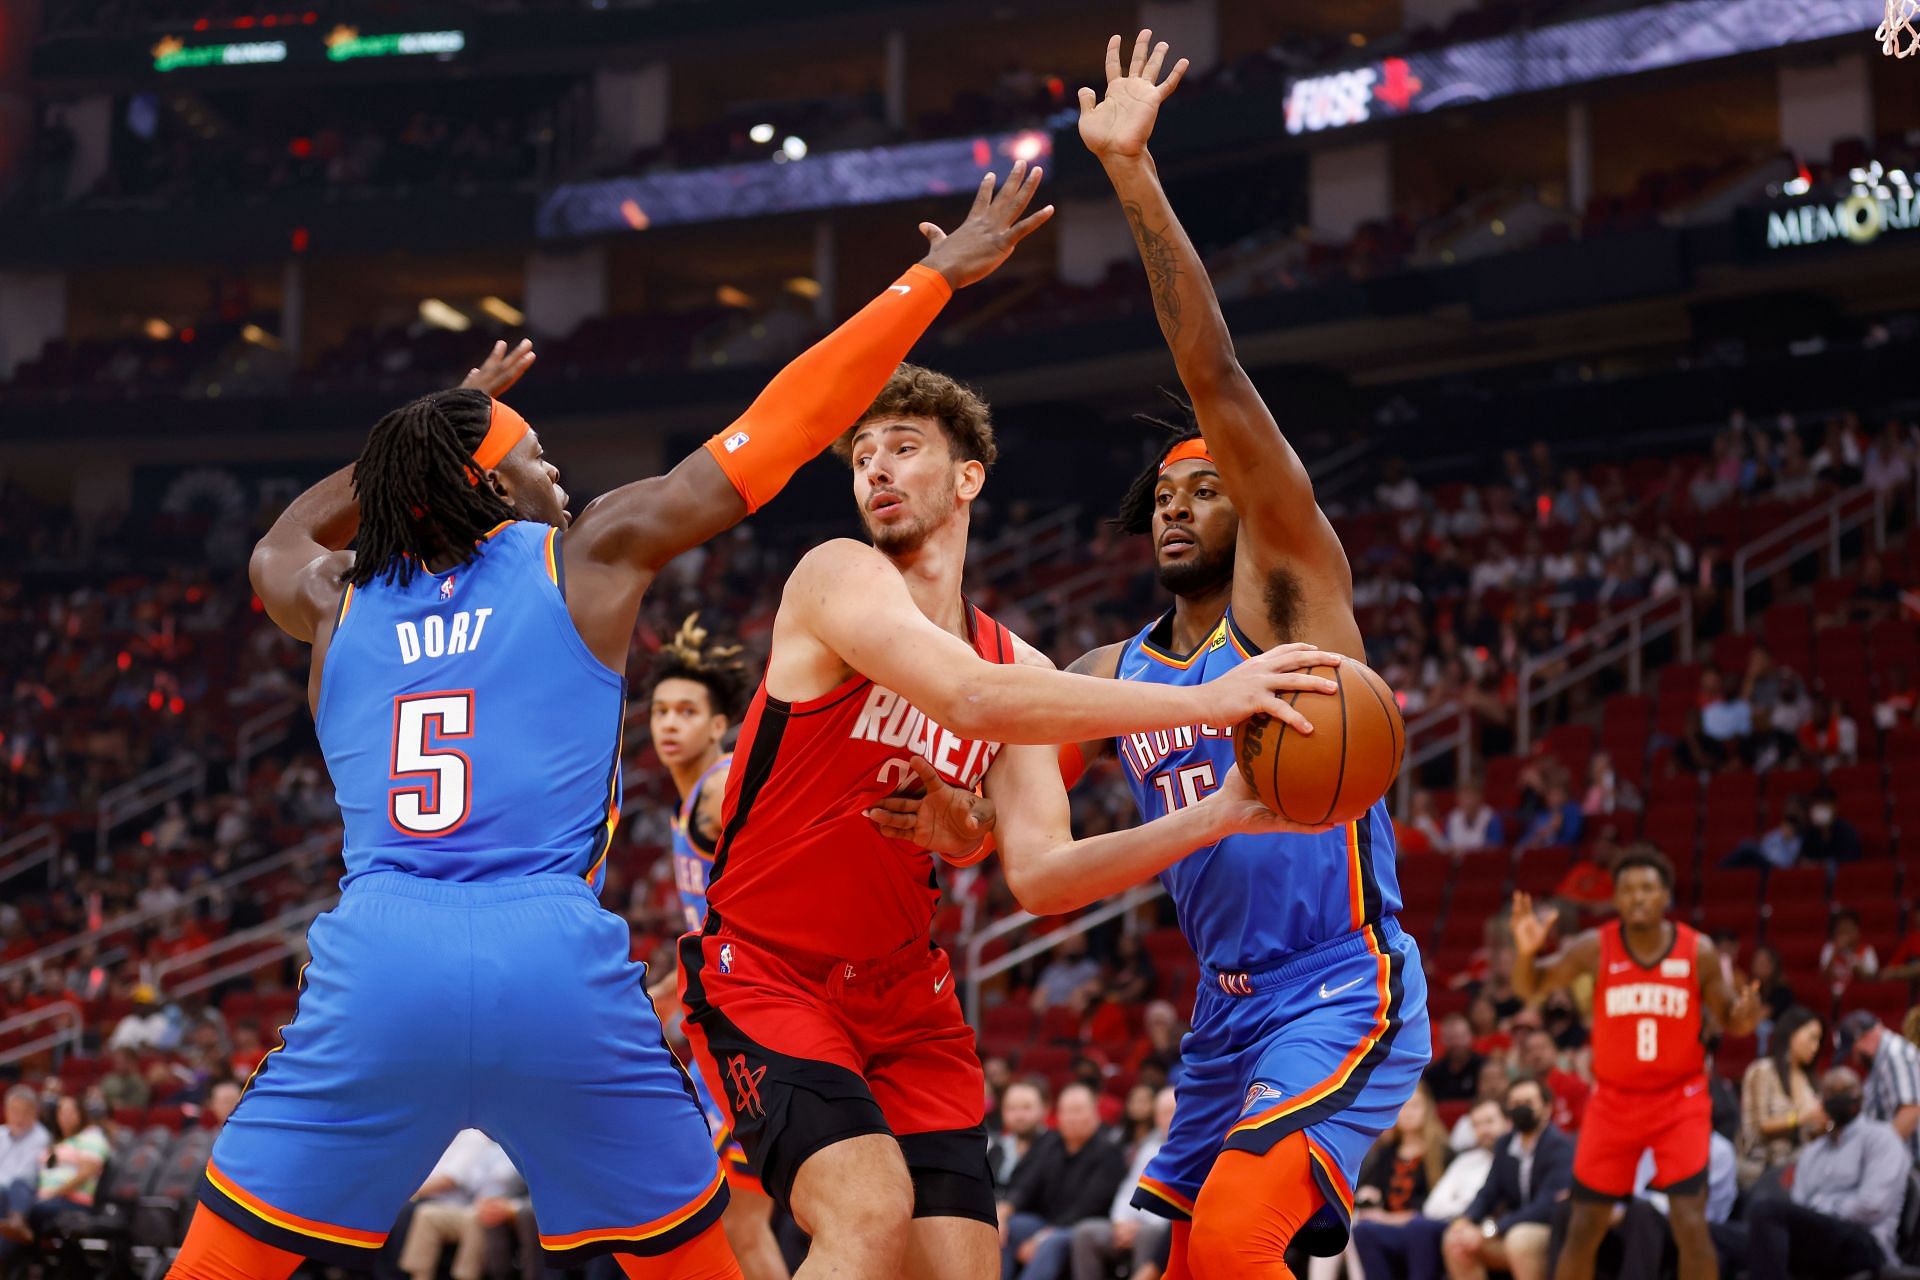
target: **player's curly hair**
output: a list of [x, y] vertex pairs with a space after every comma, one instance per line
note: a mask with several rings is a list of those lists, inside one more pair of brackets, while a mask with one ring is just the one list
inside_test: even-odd
[[1670, 892], [1676, 882], [1673, 866], [1666, 856], [1650, 844], [1641, 843], [1628, 848], [1615, 857], [1611, 864], [1610, 871], [1612, 880], [1616, 885], [1625, 871], [1638, 867], [1643, 867], [1654, 871]]
[[655, 688], [666, 679], [684, 679], [703, 685], [708, 691], [713, 713], [735, 719], [748, 684], [747, 671], [740, 646], [708, 645], [708, 632], [698, 625], [697, 611], [686, 618], [673, 638], [657, 654], [651, 667], [649, 687]]
[[1201, 437], [1201, 432], [1191, 404], [1173, 392], [1160, 388], [1160, 393], [1177, 411], [1177, 420], [1170, 420], [1144, 413], [1135, 415], [1135, 420], [1165, 432], [1167, 437], [1151, 461], [1135, 478], [1122, 498], [1112, 524], [1127, 533], [1144, 535], [1151, 532], [1154, 509], [1154, 495], [1158, 484], [1160, 469], [1168, 454], [1181, 443]]
[[990, 471], [998, 455], [989, 406], [974, 390], [948, 376], [913, 364], [901, 363], [875, 400], [854, 424], [835, 441], [832, 452], [843, 462], [851, 463], [852, 438], [864, 424], [880, 417], [927, 417], [939, 421], [954, 458], [979, 462]]
[[353, 486], [360, 510], [355, 562], [346, 579], [358, 587], [385, 577], [404, 587], [427, 560], [470, 561], [486, 533], [502, 522], [517, 519], [517, 514], [489, 485], [473, 483], [472, 454], [486, 436], [491, 418], [491, 398], [479, 390], [453, 389], [426, 395], [388, 413], [373, 428], [354, 467]]

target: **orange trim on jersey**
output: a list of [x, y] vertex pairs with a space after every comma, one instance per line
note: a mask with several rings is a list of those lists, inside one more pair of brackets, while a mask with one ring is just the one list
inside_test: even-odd
[[625, 718], [623, 713], [617, 735], [614, 762], [609, 784], [609, 803], [601, 850], [584, 878], [590, 888], [608, 857], [621, 815], [619, 803], [619, 789], [624, 743], [624, 728]]
[[294, 1010], [285, 1023], [280, 1024], [275, 1031], [277, 1042], [273, 1047], [263, 1054], [242, 1085], [242, 1098], [273, 1054], [281, 1051], [285, 1046], [284, 1032], [298, 1017], [298, 995], [304, 994], [306, 973], [312, 963], [310, 959], [303, 963], [296, 977], [296, 1001]]
[[347, 614], [352, 602], [355, 588], [351, 582], [346, 586], [336, 618], [335, 623], [336, 630]]
[[1180, 1194], [1158, 1180], [1142, 1176], [1138, 1184], [1141, 1189], [1171, 1205], [1191, 1217], [1194, 1209], [1194, 1200]]
[[560, 529], [556, 526], [549, 529], [544, 541], [544, 557], [546, 570], [555, 585], [559, 586], [559, 573], [555, 553], [555, 542]]
[[700, 1194], [684, 1206], [650, 1222], [634, 1226], [582, 1231], [556, 1236], [541, 1234], [539, 1238], [542, 1248], [552, 1251], [560, 1251], [602, 1241], [643, 1241], [669, 1232], [702, 1211], [725, 1184], [725, 1172], [717, 1169], [713, 1179]]
[[517, 522], [510, 519], [499, 523], [482, 535], [481, 540], [483, 541], [491, 539], [503, 530]]
[[1229, 1134], [1251, 1131], [1286, 1118], [1332, 1094], [1344, 1086], [1355, 1070], [1387, 1032], [1390, 1026], [1389, 1008], [1391, 999], [1390, 960], [1379, 948], [1371, 928], [1362, 931], [1378, 969], [1376, 984], [1378, 1003], [1372, 1028], [1349, 1053], [1331, 1075], [1295, 1097], [1240, 1121], [1229, 1129]]
[[1194, 651], [1183, 659], [1159, 650], [1148, 640], [1141, 640], [1141, 651], [1149, 657], [1163, 664], [1178, 670], [1188, 670], [1217, 644], [1225, 624], [1224, 619]]
[[209, 1183], [234, 1204], [273, 1226], [308, 1237], [357, 1248], [378, 1249], [386, 1242], [388, 1233], [359, 1230], [307, 1219], [276, 1208], [241, 1188], [210, 1162], [205, 1172]]
[[1351, 928], [1356, 931], [1362, 930], [1366, 923], [1365, 915], [1363, 873], [1358, 837], [1358, 820], [1346, 825], [1350, 895]]
[[1310, 1137], [1306, 1137], [1309, 1153], [1338, 1195], [1346, 1216], [1351, 1219], [1354, 1209], [1354, 1193], [1341, 1172], [1337, 1161], [1322, 1147]]

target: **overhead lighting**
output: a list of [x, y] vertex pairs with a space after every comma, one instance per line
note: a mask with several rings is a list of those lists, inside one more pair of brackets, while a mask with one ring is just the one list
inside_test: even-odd
[[1811, 181], [1806, 178], [1796, 178], [1788, 181], [1782, 187], [1783, 193], [1789, 196], [1798, 196], [1806, 194], [1811, 188]]
[[790, 135], [783, 139], [781, 146], [782, 153], [790, 160], [798, 161], [806, 157], [808, 153], [808, 147], [804, 140], [796, 136]]
[[1366, 46], [1368, 42], [1368, 37], [1363, 33], [1355, 31], [1349, 34], [1348, 39], [1349, 44], [1355, 48], [1361, 48]]
[[629, 198], [621, 201], [620, 210], [623, 220], [635, 231], [645, 230], [650, 224], [650, 218], [635, 200]]
[[242, 328], [241, 335], [246, 342], [271, 350], [280, 350], [283, 346], [278, 338], [255, 324], [249, 323]]
[[525, 317], [522, 311], [496, 296], [489, 295], [480, 299], [478, 305], [479, 309], [494, 319], [510, 327], [519, 327], [524, 323]]
[[1496, 218], [1490, 222], [1490, 229], [1497, 238], [1506, 234], [1507, 228], [1503, 220]]
[[752, 297], [733, 285], [720, 285], [716, 291], [716, 299], [721, 305], [738, 308], [747, 308], [753, 305]]
[[1030, 130], [1017, 135], [1010, 149], [1013, 159], [1030, 163], [1039, 158], [1048, 151], [1050, 144], [1049, 136], [1042, 131]]
[[784, 281], [784, 288], [790, 293], [809, 300], [818, 299], [822, 294], [822, 287], [818, 281], [808, 277], [794, 277]]
[[143, 327], [143, 331], [148, 338], [154, 341], [165, 341], [171, 338], [174, 332], [172, 326], [162, 318], [156, 317], [147, 320]]
[[775, 133], [775, 127], [770, 123], [759, 123], [751, 127], [748, 135], [751, 141], [757, 144], [765, 144], [771, 142]]
[[421, 320], [430, 326], [456, 332], [463, 332], [469, 329], [472, 323], [469, 317], [437, 298], [426, 298], [419, 305], [419, 315]]

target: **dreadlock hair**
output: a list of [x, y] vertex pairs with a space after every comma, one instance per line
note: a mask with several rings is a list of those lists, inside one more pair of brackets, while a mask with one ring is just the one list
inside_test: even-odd
[[1177, 409], [1180, 420], [1171, 421], [1144, 413], [1135, 415], [1135, 420], [1163, 431], [1167, 437], [1149, 465], [1135, 477], [1122, 499], [1112, 523], [1126, 533], [1143, 535], [1151, 532], [1154, 509], [1154, 494], [1157, 487], [1161, 467], [1168, 454], [1181, 443], [1201, 437], [1201, 432], [1191, 404], [1172, 392], [1160, 387], [1159, 394]]
[[492, 403], [484, 391], [457, 388], [427, 395], [388, 413], [374, 426], [354, 467], [353, 484], [360, 510], [356, 560], [347, 580], [359, 587], [383, 577], [405, 587], [426, 560], [450, 558], [458, 565], [471, 560], [486, 532], [518, 515], [489, 485], [475, 483], [476, 469], [471, 458], [489, 430]]
[[679, 678], [702, 684], [709, 693], [712, 712], [733, 720], [747, 685], [747, 675], [740, 646], [707, 646], [708, 632], [698, 625], [698, 612], [687, 617], [671, 641], [664, 645], [654, 661], [650, 675], [650, 687], [656, 687], [666, 679]]

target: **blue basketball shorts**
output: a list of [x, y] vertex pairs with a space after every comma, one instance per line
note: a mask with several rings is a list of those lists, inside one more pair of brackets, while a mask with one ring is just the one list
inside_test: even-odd
[[692, 1083], [668, 1049], [646, 993], [644, 965], [630, 961], [627, 924], [601, 906], [584, 881], [568, 876], [534, 876], [489, 883], [452, 883], [383, 871], [360, 876], [312, 926], [297, 1008], [277, 1047], [264, 1058], [215, 1144], [200, 1195], [202, 1205], [267, 1244], [321, 1260], [366, 1267], [398, 1215], [460, 1129], [479, 1128], [501, 1144], [527, 1182], [544, 1252], [559, 1267], [598, 1253], [663, 1254], [708, 1229], [724, 1211], [728, 1193]]
[[1131, 1200], [1135, 1206], [1175, 1220], [1188, 1220], [1217, 1156], [1224, 1148], [1263, 1154], [1292, 1133], [1304, 1132], [1314, 1173], [1327, 1204], [1298, 1235], [1310, 1253], [1331, 1257], [1346, 1247], [1359, 1164], [1376, 1137], [1392, 1125], [1432, 1056], [1425, 981], [1417, 945], [1390, 919], [1289, 958], [1267, 972], [1204, 973], [1194, 1012], [1194, 1027], [1183, 1042], [1175, 1112], [1167, 1142], [1149, 1163]]

